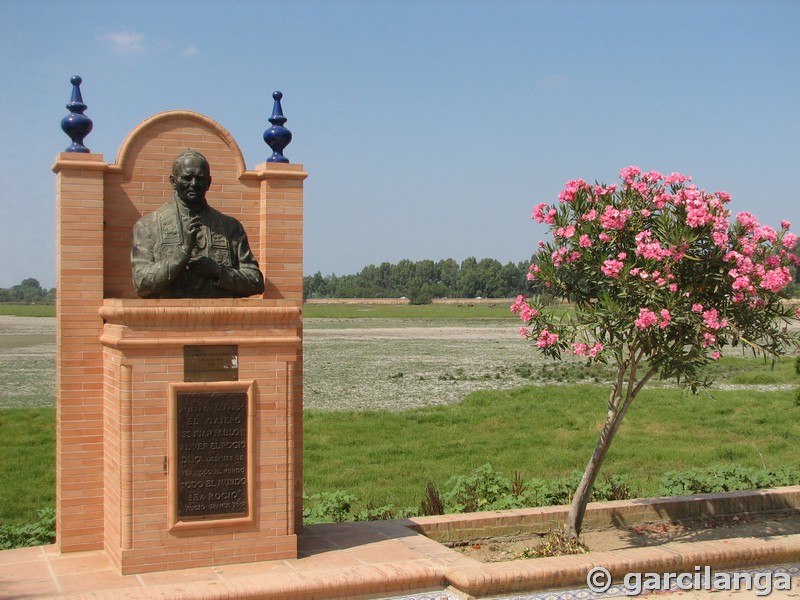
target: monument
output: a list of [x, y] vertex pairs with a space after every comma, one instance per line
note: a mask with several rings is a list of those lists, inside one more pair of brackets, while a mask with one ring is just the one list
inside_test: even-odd
[[61, 124], [73, 143], [55, 159], [57, 210], [57, 544], [62, 552], [104, 549], [123, 574], [284, 558], [297, 556], [297, 531], [302, 524], [302, 237], [303, 165], [290, 164], [282, 153], [291, 136], [284, 126], [280, 92], [273, 94], [272, 127], [263, 135], [273, 151], [266, 162], [247, 170], [239, 145], [218, 122], [192, 111], [170, 111], [154, 115], [134, 128], [123, 142], [113, 164], [83, 145], [91, 126], [76, 76], [68, 115]]
[[264, 289], [263, 276], [251, 251], [245, 231], [237, 220], [223, 214], [209, 206], [206, 200], [206, 193], [211, 184], [210, 167], [205, 157], [197, 151], [187, 150], [174, 160], [170, 182], [175, 194], [156, 211], [141, 218], [134, 226], [132, 252], [131, 258], [134, 284], [138, 295], [145, 298], [189, 298], [240, 297], [263, 293]]

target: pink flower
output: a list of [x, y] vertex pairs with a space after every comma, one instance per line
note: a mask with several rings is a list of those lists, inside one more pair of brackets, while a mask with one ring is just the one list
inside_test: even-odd
[[585, 248], [591, 247], [592, 243], [591, 240], [587, 234], [582, 234], [579, 239], [579, 246]]
[[800, 308], [798, 308], [796, 312], [796, 318], [800, 319]]
[[652, 311], [647, 308], [641, 308], [640, 310], [639, 317], [633, 322], [637, 327], [642, 330], [646, 329], [651, 326], [656, 324], [658, 322], [658, 318], [656, 314]]
[[545, 328], [541, 333], [536, 343], [536, 346], [541, 349], [549, 347], [557, 343], [560, 336], [557, 334], [550, 333], [548, 329]]
[[789, 249], [793, 249], [797, 243], [798, 239], [797, 235], [790, 232], [786, 232], [784, 236], [781, 243], [785, 248]]
[[563, 191], [559, 193], [558, 197], [561, 202], [568, 203], [572, 201], [579, 190], [583, 188], [587, 188], [586, 182], [581, 179], [573, 180], [567, 182]]
[[594, 193], [598, 196], [612, 195], [617, 189], [617, 184], [613, 184], [605, 187], [598, 185], [594, 186]]
[[791, 228], [791, 224], [789, 221], [785, 220], [781, 220], [780, 223], [782, 229], [784, 230], [788, 230]]
[[712, 221], [713, 216], [709, 209], [709, 204], [700, 191], [693, 189], [685, 190], [686, 223], [691, 227], [701, 227]]
[[704, 309], [703, 305], [699, 303], [695, 303], [694, 305], [693, 303], [691, 310], [695, 313], [702, 313]]
[[729, 238], [728, 234], [726, 232], [716, 231], [712, 231], [712, 238], [714, 242], [718, 247], [723, 248], [728, 244]]
[[554, 235], [568, 239], [572, 237], [575, 233], [575, 228], [572, 224], [568, 226], [563, 228], [560, 227], [555, 230]]
[[634, 236], [637, 244], [635, 252], [637, 256], [641, 256], [647, 259], [658, 260], [663, 260], [671, 255], [671, 251], [663, 248], [660, 244], [658, 240], [652, 240], [652, 231], [643, 231]]
[[665, 184], [670, 185], [679, 185], [684, 183], [687, 181], [691, 181], [691, 177], [683, 175], [674, 171], [673, 173], [668, 176], [664, 179]]
[[714, 351], [711, 356], [712, 359], [715, 360], [719, 360], [721, 353], [720, 351]]
[[539, 223], [553, 224], [557, 211], [545, 203], [540, 203], [534, 207], [534, 209], [531, 217]]
[[526, 328], [521, 326], [519, 329], [519, 332], [521, 336], [526, 337], [528, 336], [528, 332]]
[[756, 217], [750, 213], [746, 212], [741, 212], [736, 215], [736, 219], [747, 231], [751, 231], [760, 225]]
[[580, 356], [585, 356], [587, 352], [588, 348], [587, 344], [583, 343], [575, 342], [573, 345], [573, 355]]
[[611, 205], [607, 205], [603, 213], [600, 218], [601, 224], [605, 229], [619, 230], [623, 229], [628, 218], [631, 216], [632, 212], [630, 209], [624, 209], [621, 211], [615, 208]]
[[523, 294], [519, 294], [515, 299], [514, 303], [510, 307], [510, 311], [514, 313], [518, 313], [523, 306], [527, 306], [526, 298]]
[[777, 231], [770, 227], [766, 226], [760, 226], [755, 228], [753, 232], [753, 237], [757, 240], [761, 239], [766, 240], [773, 244], [777, 241], [778, 235]]
[[624, 263], [618, 260], [612, 259], [607, 259], [601, 267], [601, 271], [608, 277], [617, 278], [624, 267]]
[[632, 181], [633, 179], [641, 174], [639, 167], [634, 166], [631, 166], [621, 169], [619, 174], [620, 178], [628, 182]]
[[787, 285], [792, 281], [791, 274], [787, 266], [766, 271], [762, 279], [760, 285], [761, 288], [770, 290], [774, 293], [778, 293]]
[[589, 350], [589, 355], [591, 358], [595, 358], [598, 354], [604, 350], [604, 347], [602, 343], [598, 342], [597, 341]]
[[533, 319], [540, 316], [540, 314], [538, 310], [526, 304], [520, 310], [519, 314], [520, 318], [523, 322], [528, 323]]
[[659, 325], [662, 329], [666, 328], [672, 320], [672, 316], [667, 308], [663, 308], [660, 312], [662, 319]]
[[728, 323], [726, 319], [719, 320], [718, 310], [713, 308], [707, 310], [702, 313], [706, 327], [712, 330], [718, 330], [727, 326]]
[[518, 314], [523, 322], [528, 323], [534, 318], [540, 316], [540, 312], [536, 309], [530, 306], [527, 302], [525, 296], [520, 294], [516, 297], [515, 301], [510, 308], [511, 312]]
[[736, 291], [742, 290], [749, 291], [753, 289], [750, 283], [749, 277], [745, 276], [737, 276], [732, 285], [732, 289]]

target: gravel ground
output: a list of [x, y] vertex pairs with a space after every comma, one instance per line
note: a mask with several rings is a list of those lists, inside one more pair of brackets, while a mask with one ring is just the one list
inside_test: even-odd
[[530, 382], [514, 373], [514, 364], [530, 363], [537, 358], [518, 335], [514, 325], [498, 326], [407, 326], [364, 328], [324, 328], [325, 324], [308, 323], [304, 333], [305, 375], [304, 399], [306, 407], [333, 410], [363, 409], [386, 410], [402, 410], [426, 406], [457, 403], [470, 392], [481, 389], [501, 389], [521, 386]]
[[0, 314], [0, 408], [15, 407], [53, 406], [55, 399], [55, 318], [39, 317], [16, 317]]
[[[304, 402], [306, 407], [330, 410], [401, 410], [425, 406], [456, 403], [473, 390], [517, 387], [527, 381], [515, 375], [510, 365], [532, 361], [537, 358], [517, 334], [515, 324], [493, 322], [464, 325], [453, 322], [429, 321], [420, 323], [404, 319], [306, 319], [304, 332], [305, 376]], [[0, 407], [53, 405], [55, 371], [54, 318], [0, 316]]]
[[[400, 410], [457, 403], [473, 391], [484, 389], [506, 389], [539, 383], [559, 383], [557, 374], [537, 379], [538, 374], [556, 364], [542, 358], [518, 335], [516, 321], [479, 320], [459, 321], [394, 319], [306, 319], [304, 331], [304, 404], [306, 408], [329, 410]], [[55, 318], [17, 317], [0, 315], [0, 407], [53, 406], [55, 397]], [[756, 390], [791, 388], [795, 386], [725, 386], [719, 388], [747, 387]], [[572, 372], [569, 383], [577, 383]]]

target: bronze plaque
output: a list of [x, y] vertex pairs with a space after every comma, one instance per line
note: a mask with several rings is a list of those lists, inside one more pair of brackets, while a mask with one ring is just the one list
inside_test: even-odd
[[184, 382], [238, 381], [238, 345], [217, 345], [213, 346], [187, 345], [184, 349]]
[[177, 481], [178, 497], [177, 517], [183, 519], [242, 516], [248, 513], [247, 457], [248, 453], [247, 424], [247, 412], [248, 400], [246, 392], [178, 392], [177, 397]]

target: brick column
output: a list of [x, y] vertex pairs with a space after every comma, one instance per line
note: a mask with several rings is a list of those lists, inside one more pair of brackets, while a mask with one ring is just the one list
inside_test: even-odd
[[[303, 184], [308, 175], [301, 164], [268, 162], [257, 165], [253, 171], [246, 173], [245, 177], [256, 177], [260, 182], [260, 247], [258, 261], [266, 276], [265, 297], [278, 299], [281, 304], [303, 308]], [[303, 369], [302, 345], [300, 345], [296, 362], [292, 363], [288, 374], [289, 420], [290, 458], [290, 479], [294, 481], [294, 499], [295, 529], [298, 533], [302, 529], [303, 463]]]
[[97, 340], [103, 326], [98, 311], [103, 302], [103, 214], [104, 176], [107, 166], [101, 154], [65, 153], [59, 155], [53, 167], [56, 177], [56, 284], [57, 288], [56, 357], [56, 483], [57, 543], [62, 551], [78, 551], [103, 548], [103, 373], [102, 348]]

